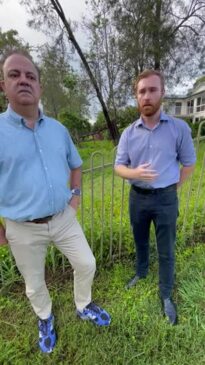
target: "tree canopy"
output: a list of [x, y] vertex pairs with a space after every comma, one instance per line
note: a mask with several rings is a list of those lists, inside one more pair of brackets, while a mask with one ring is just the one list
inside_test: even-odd
[[119, 132], [116, 126], [115, 121], [111, 121], [108, 109], [97, 81], [93, 73], [87, 60], [86, 55], [83, 51], [76, 39], [73, 31], [71, 23], [65, 13], [60, 3], [60, 1], [56, 0], [52, 0], [48, 1], [44, 0], [21, 0], [21, 4], [24, 4], [27, 8], [32, 16], [32, 20], [28, 23], [35, 28], [39, 28], [40, 27], [48, 32], [47, 27], [51, 32], [51, 29], [55, 31], [62, 31], [62, 25], [63, 25], [68, 41], [72, 43], [72, 45], [78, 54], [85, 69], [89, 77], [91, 83], [96, 93], [96, 95], [102, 108], [107, 124], [111, 136], [114, 142], [117, 143], [119, 136]]
[[50, 46], [47, 44], [40, 50], [39, 63], [41, 71], [41, 80], [43, 87], [42, 102], [46, 113], [57, 118], [59, 113], [64, 109], [68, 109], [72, 113], [74, 113], [80, 117], [88, 113], [88, 102], [85, 88], [83, 86], [84, 81], [80, 74], [73, 71], [69, 58], [63, 51], [60, 45], [54, 44]]
[[[23, 49], [23, 48], [27, 49], [28, 48], [28, 44], [26, 44], [21, 40], [17, 31], [13, 29], [10, 30], [6, 32], [2, 32], [0, 27], [0, 58], [2, 58], [4, 54], [5, 54], [10, 50], [14, 48], [19, 48]], [[0, 87], [0, 112], [4, 111], [5, 110], [7, 105], [7, 101]], [[2, 79], [2, 70], [0, 67], [0, 76]]]
[[[120, 114], [132, 98], [132, 82], [139, 73], [146, 68], [162, 69], [168, 84], [181, 82], [184, 76], [192, 77], [198, 75], [199, 71], [205, 70], [205, 0], [109, 0], [87, 0], [89, 15], [84, 20], [84, 27], [87, 40], [86, 49], [82, 50], [75, 37], [74, 27], [69, 18], [69, 14], [65, 14], [60, 1], [56, 0], [21, 0], [21, 4], [25, 5], [32, 17], [28, 23], [32, 27], [43, 30], [54, 40], [55, 46], [44, 47], [40, 56], [40, 63], [45, 91], [42, 101], [46, 112], [55, 116], [62, 112], [71, 113], [73, 121], [76, 116], [83, 119], [88, 112], [88, 95], [91, 89], [88, 85], [88, 78], [102, 107], [103, 117], [113, 139], [117, 142], [119, 135], [118, 128], [121, 128]], [[87, 79], [72, 69], [70, 62], [67, 58], [68, 52], [76, 51], [87, 73]], [[0, 42], [6, 40], [10, 44], [15, 41], [17, 34], [13, 30], [4, 37], [0, 37]], [[63, 38], [67, 40], [64, 46], [64, 52], [59, 52], [60, 46], [59, 41]]]
[[58, 118], [63, 124], [65, 126], [68, 128], [72, 137], [75, 142], [79, 142], [80, 141], [80, 137], [91, 132], [91, 125], [87, 119], [79, 116], [77, 113], [72, 112], [68, 109], [64, 109], [66, 110], [63, 110], [59, 113]]
[[128, 74], [134, 76], [146, 68], [162, 69], [169, 78], [175, 76], [179, 79], [186, 74], [193, 74], [200, 68], [204, 68], [205, 42], [204, 34], [205, 24], [205, 0], [172, 0], [174, 1], [166, 0], [125, 0], [99, 0], [109, 4], [113, 21], [119, 34], [119, 49], [123, 58], [126, 71]]

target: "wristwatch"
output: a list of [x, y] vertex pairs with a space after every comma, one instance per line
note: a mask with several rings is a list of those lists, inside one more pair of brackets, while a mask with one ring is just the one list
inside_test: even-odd
[[79, 188], [75, 188], [71, 190], [72, 195], [81, 196], [81, 189]]

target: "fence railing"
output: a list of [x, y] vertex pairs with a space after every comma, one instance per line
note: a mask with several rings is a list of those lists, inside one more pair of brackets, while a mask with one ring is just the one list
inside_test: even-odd
[[[82, 188], [81, 207], [78, 214], [81, 224], [90, 245], [98, 262], [111, 262], [116, 258], [120, 259], [124, 255], [131, 253], [134, 249], [133, 238], [129, 221], [128, 206], [129, 184], [125, 181], [115, 175], [113, 167], [115, 159], [116, 148], [114, 149], [110, 157], [110, 162], [106, 164], [103, 154], [98, 151], [93, 153], [90, 157], [90, 167], [83, 171], [82, 184]], [[178, 223], [177, 246], [183, 248], [185, 244], [194, 244], [201, 242], [205, 239], [205, 226], [204, 222], [205, 214], [205, 139], [201, 135], [202, 126], [205, 124], [205, 121], [200, 124], [195, 144], [197, 156], [197, 161], [195, 170], [191, 177], [182, 187], [179, 191], [180, 213], [178, 219]], [[6, 256], [2, 255], [0, 247], [0, 283], [5, 284], [8, 270], [12, 271], [14, 276], [16, 268], [12, 256], [4, 251]], [[49, 251], [47, 260], [54, 273], [59, 261], [59, 256], [64, 271], [68, 264], [67, 259], [58, 252], [53, 245]], [[154, 234], [152, 234], [150, 239], [155, 240]]]

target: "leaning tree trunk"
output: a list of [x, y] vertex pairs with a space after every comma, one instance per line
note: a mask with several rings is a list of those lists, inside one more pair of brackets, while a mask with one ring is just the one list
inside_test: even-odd
[[161, 55], [160, 38], [159, 40], [160, 35], [160, 31], [161, 15], [162, 0], [157, 0], [156, 3], [156, 9], [154, 23], [153, 39], [154, 53], [154, 69], [155, 69], [159, 70], [161, 65]]
[[115, 121], [112, 121], [110, 118], [109, 113], [95, 78], [83, 53], [72, 31], [69, 23], [66, 18], [63, 10], [58, 0], [50, 0], [55, 10], [62, 21], [67, 31], [69, 40], [71, 41], [75, 48], [82, 61], [83, 64], [88, 74], [93, 86], [95, 90], [99, 101], [102, 107], [102, 108], [108, 128], [110, 132], [111, 137], [114, 143], [117, 144], [119, 139], [119, 132]]

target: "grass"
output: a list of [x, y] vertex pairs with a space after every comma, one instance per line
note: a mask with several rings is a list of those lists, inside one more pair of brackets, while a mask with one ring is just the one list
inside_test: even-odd
[[48, 275], [48, 285], [53, 301], [53, 308], [56, 318], [56, 327], [58, 334], [58, 343], [53, 353], [49, 355], [44, 355], [40, 353], [36, 345], [38, 333], [37, 332], [36, 319], [24, 294], [24, 288], [22, 282], [5, 288], [0, 297], [0, 365], [20, 365], [39, 364], [50, 365], [149, 365], [205, 365], [205, 269], [204, 246], [199, 245], [185, 250], [177, 254], [177, 275], [175, 295], [175, 299], [178, 305], [179, 319], [179, 324], [174, 327], [170, 326], [162, 315], [157, 286], [157, 263], [156, 252], [152, 246], [151, 264], [149, 276], [136, 287], [129, 291], [124, 290], [124, 285], [133, 273], [133, 258], [125, 259], [108, 268], [101, 268], [97, 275], [94, 283], [93, 294], [94, 299], [108, 310], [112, 317], [112, 322], [109, 328], [99, 328], [87, 322], [83, 322], [76, 318], [73, 301], [73, 285], [70, 271], [63, 275], [59, 269], [55, 276]]
[[90, 158], [92, 154], [98, 151], [99, 153], [93, 157], [93, 166], [98, 166], [102, 164], [102, 157], [103, 155], [105, 165], [106, 164], [111, 162], [113, 157], [114, 147], [113, 142], [108, 140], [105, 140], [101, 141], [83, 142], [78, 145], [78, 150], [83, 161], [83, 170], [90, 168], [91, 164]]
[[[127, 258], [108, 267], [101, 266], [94, 283], [93, 298], [110, 312], [112, 316], [112, 322], [110, 328], [98, 328], [89, 323], [85, 323], [76, 319], [72, 293], [73, 287], [71, 273], [66, 264], [66, 272], [62, 274], [61, 265], [61, 256], [56, 256], [55, 271], [49, 273], [47, 277], [49, 290], [53, 299], [53, 308], [56, 318], [56, 327], [58, 334], [58, 343], [54, 352], [49, 355], [43, 355], [38, 351], [37, 342], [38, 333], [36, 323], [36, 318], [24, 293], [24, 286], [16, 271], [13, 261], [8, 253], [8, 247], [0, 247], [0, 268], [4, 273], [4, 286], [0, 291], [0, 365], [48, 365], [188, 365], [205, 365], [205, 259], [204, 252], [203, 237], [198, 228], [204, 221], [204, 176], [198, 202], [193, 241], [189, 233], [193, 220], [196, 189], [200, 176], [204, 151], [204, 142], [199, 152], [197, 166], [194, 176], [194, 186], [189, 201], [189, 206], [185, 228], [185, 233], [181, 235], [181, 230], [186, 203], [188, 196], [189, 184], [183, 188], [178, 223], [177, 258], [177, 268], [176, 289], [174, 294], [178, 307], [180, 321], [178, 326], [172, 327], [166, 323], [161, 311], [157, 285], [157, 258], [155, 247], [151, 246], [151, 256], [150, 273], [147, 279], [139, 283], [137, 287], [129, 291], [124, 291], [124, 285], [133, 274], [133, 266], [134, 260], [129, 253], [133, 252], [133, 241], [128, 222], [127, 200], [128, 186], [126, 186], [124, 213], [122, 222], [123, 230], [123, 250]], [[112, 217], [113, 231], [113, 253], [118, 253], [119, 231], [119, 215], [121, 203], [120, 193], [121, 181], [118, 177], [114, 179], [115, 193], [114, 206], [111, 205], [111, 173], [106, 169], [105, 176], [105, 215], [103, 228], [101, 225], [101, 195], [102, 183], [100, 173], [96, 172], [94, 176], [94, 223], [95, 229], [93, 237], [95, 257], [99, 258], [99, 250], [102, 233], [104, 238], [103, 255], [105, 262], [109, 252], [110, 232], [109, 224]], [[89, 158], [94, 151], [100, 150], [105, 157], [105, 162], [111, 161], [113, 156], [113, 145], [108, 141], [80, 146], [80, 154], [85, 161], [84, 169], [90, 166]], [[85, 218], [84, 227], [88, 238], [91, 243], [90, 230], [91, 210], [90, 177], [86, 175], [84, 187], [85, 191], [84, 196]], [[101, 155], [95, 155], [94, 167], [101, 163]], [[48, 262], [52, 268], [53, 261], [48, 254]], [[187, 243], [193, 245], [188, 248]], [[190, 236], [189, 241], [184, 240]]]

